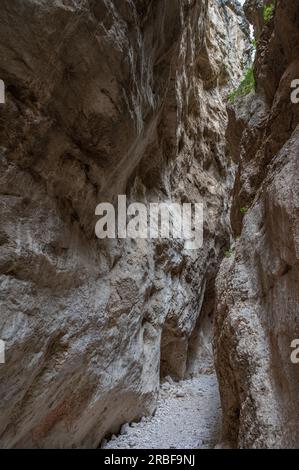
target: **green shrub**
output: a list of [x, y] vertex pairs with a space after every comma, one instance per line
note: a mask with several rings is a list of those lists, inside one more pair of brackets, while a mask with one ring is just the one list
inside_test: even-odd
[[230, 247], [230, 249], [225, 251], [224, 255], [226, 258], [230, 258], [233, 254], [233, 251]]
[[241, 82], [237, 89], [233, 91], [229, 94], [229, 101], [234, 102], [235, 102], [236, 98], [239, 97], [245, 96], [255, 89], [255, 81], [252, 67], [249, 67], [246, 71], [244, 79]]
[[245, 207], [241, 207], [240, 209], [240, 213], [243, 214], [245, 214], [246, 213], [248, 209]]
[[270, 20], [272, 16], [275, 6], [275, 4], [273, 3], [269, 5], [264, 5], [263, 12], [263, 18], [265, 23], [268, 23]]

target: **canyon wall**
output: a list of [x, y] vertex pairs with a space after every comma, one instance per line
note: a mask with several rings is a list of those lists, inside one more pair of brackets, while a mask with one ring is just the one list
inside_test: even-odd
[[299, 291], [298, 287], [299, 271], [299, 179], [299, 104], [291, 100], [292, 81], [299, 78], [299, 2], [291, 0], [277, 0], [275, 9], [269, 21], [264, 20], [262, 1], [246, 0], [245, 9], [248, 18], [253, 24], [257, 41], [257, 51], [254, 67], [256, 91], [245, 98], [241, 98], [229, 109], [228, 140], [228, 151], [238, 165], [237, 175], [234, 187], [231, 220], [235, 239], [231, 256], [222, 263], [217, 279], [217, 305], [215, 335], [214, 339], [216, 362], [224, 416], [223, 445], [236, 446], [243, 448], [298, 447], [299, 439], [298, 409], [299, 405], [299, 384], [298, 365], [291, 363], [291, 342], [299, 336]]
[[[184, 377], [211, 363], [211, 350], [207, 336], [211, 328], [213, 305], [213, 282], [222, 252], [229, 245], [230, 231], [228, 220], [229, 192], [235, 172], [225, 149], [225, 132], [227, 121], [224, 98], [230, 85], [240, 80], [247, 43], [248, 30], [236, 1], [196, 0], [52, 0], [2, 0], [0, 26], [0, 76], [6, 87], [6, 103], [0, 107], [0, 174], [1, 194], [0, 267], [1, 303], [0, 338], [6, 342], [6, 363], [0, 365], [0, 447], [96, 447], [104, 436], [117, 431], [122, 424], [154, 411], [161, 376]], [[205, 211], [204, 246], [199, 250], [185, 250], [180, 240], [149, 241], [145, 240], [97, 240], [94, 234], [96, 205], [105, 200], [116, 204], [117, 194], [127, 194], [128, 201], [151, 202], [203, 202]], [[281, 217], [291, 216], [280, 210]]]

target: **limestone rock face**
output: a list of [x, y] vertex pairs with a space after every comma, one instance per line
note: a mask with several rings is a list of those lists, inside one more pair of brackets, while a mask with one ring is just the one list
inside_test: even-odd
[[[225, 130], [227, 119], [224, 102], [229, 82], [241, 77], [241, 59], [247, 46], [247, 28], [236, 1], [196, 0], [96, 0], [2, 0], [0, 26], [0, 75], [6, 86], [6, 103], [0, 107], [0, 178], [1, 190], [0, 269], [1, 303], [0, 336], [6, 343], [6, 363], [0, 366], [0, 447], [96, 447], [106, 434], [117, 432], [122, 424], [155, 410], [160, 374], [177, 378], [196, 373], [195, 361], [212, 356], [208, 342], [199, 331], [210, 331], [213, 302], [202, 302], [213, 289], [212, 280], [217, 270], [221, 250], [227, 245], [230, 234], [227, 214], [233, 171], [225, 151]], [[96, 205], [104, 201], [115, 203], [118, 194], [126, 194], [130, 202], [203, 202], [205, 212], [204, 247], [197, 251], [185, 250], [180, 241], [151, 242], [146, 240], [97, 240], [94, 234]]]
[[[246, 97], [245, 101], [236, 103], [236, 110], [230, 109], [228, 133], [235, 136], [232, 146], [234, 158], [238, 159], [238, 170], [233, 194], [232, 223], [235, 238], [234, 251], [231, 257], [223, 262], [217, 278], [216, 323], [214, 340], [216, 360], [224, 417], [224, 441], [243, 448], [298, 447], [299, 441], [298, 409], [299, 405], [299, 381], [298, 366], [291, 361], [291, 342], [299, 336], [299, 231], [299, 182], [298, 178], [299, 162], [299, 104], [291, 101], [292, 81], [299, 78], [299, 28], [298, 1], [277, 0], [273, 16], [267, 24], [256, 26], [260, 31], [254, 68], [257, 85], [255, 94]], [[259, 3], [251, 0], [244, 5], [247, 12], [258, 11]]]

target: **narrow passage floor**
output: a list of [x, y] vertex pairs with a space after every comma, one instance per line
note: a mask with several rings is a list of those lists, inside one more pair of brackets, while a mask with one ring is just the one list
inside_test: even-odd
[[120, 435], [112, 437], [110, 441], [102, 444], [102, 448], [113, 449], [182, 449], [213, 448], [218, 443], [221, 421], [221, 411], [217, 380], [215, 374], [203, 374], [198, 377], [176, 383], [168, 378], [161, 386], [160, 397], [155, 415], [151, 417], [144, 418], [138, 423], [123, 426]]

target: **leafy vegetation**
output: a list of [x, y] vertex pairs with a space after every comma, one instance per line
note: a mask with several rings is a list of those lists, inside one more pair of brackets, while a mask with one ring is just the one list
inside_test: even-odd
[[224, 254], [226, 258], [230, 258], [233, 254], [233, 249], [229, 248], [231, 249], [228, 249], [227, 252], [226, 250]]
[[263, 12], [263, 18], [265, 23], [268, 23], [270, 20], [274, 10], [275, 6], [275, 4], [273, 3], [269, 5], [264, 5]]
[[237, 89], [233, 91], [229, 94], [229, 101], [234, 102], [235, 102], [236, 98], [240, 97], [245, 96], [255, 89], [255, 81], [252, 67], [250, 67], [246, 70], [244, 79], [241, 82]]
[[245, 207], [241, 207], [240, 209], [240, 213], [243, 214], [245, 214], [246, 213], [248, 209]]

